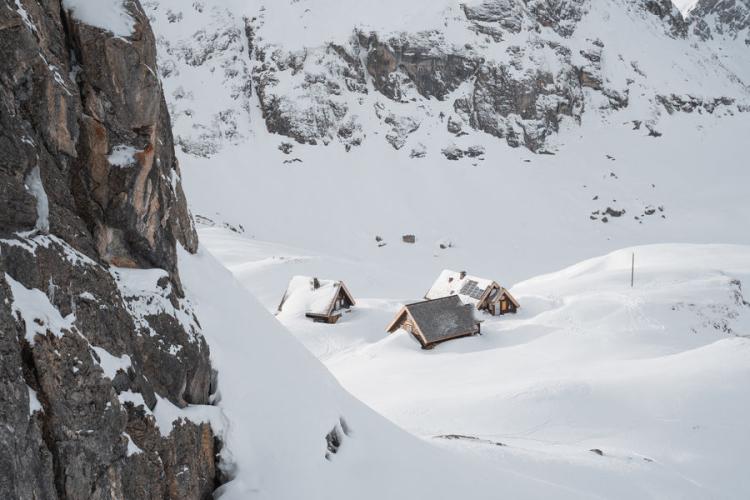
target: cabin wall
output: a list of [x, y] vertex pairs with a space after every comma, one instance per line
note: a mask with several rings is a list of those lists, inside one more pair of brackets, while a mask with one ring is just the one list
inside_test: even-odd
[[395, 329], [402, 329], [418, 337], [418, 330], [416, 326], [412, 320], [407, 316], [399, 321], [395, 327]]
[[329, 316], [316, 315], [307, 313], [306, 317], [311, 319], [315, 322], [320, 323], [334, 324], [340, 319], [341, 315], [339, 314], [333, 314]]
[[517, 308], [511, 300], [504, 296], [499, 299], [491, 304], [489, 310], [491, 314], [496, 315], [502, 315], [517, 312]]
[[500, 291], [500, 287], [498, 285], [492, 284], [483, 296], [483, 300], [477, 303], [477, 309], [481, 311], [486, 311], [491, 314], [496, 315], [500, 313], [496, 311], [495, 305], [494, 307], [495, 301], [491, 298]]
[[404, 330], [410, 334], [419, 342], [423, 349], [428, 349], [432, 347], [427, 344], [425, 344], [422, 338], [416, 325], [412, 319], [408, 314], [405, 314], [404, 317], [397, 321], [389, 331], [391, 333], [392, 333], [400, 329]]
[[343, 291], [340, 291], [339, 294], [335, 300], [333, 310], [336, 311], [353, 307], [353, 303]]
[[473, 336], [481, 333], [480, 325], [481, 324], [477, 323], [475, 331], [463, 334], [448, 338], [442, 339], [441, 340], [426, 344], [423, 344], [422, 349], [429, 350], [443, 343], [459, 339]]
[[403, 327], [405, 320], [403, 317], [393, 324], [393, 325], [387, 332], [392, 333]]

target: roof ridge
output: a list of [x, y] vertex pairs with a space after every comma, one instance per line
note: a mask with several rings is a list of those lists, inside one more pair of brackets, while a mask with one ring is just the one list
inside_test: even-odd
[[458, 294], [451, 294], [453, 295], [448, 295], [443, 297], [439, 297], [434, 299], [428, 299], [420, 301], [407, 304], [404, 305], [404, 307], [408, 307], [416, 305], [418, 305], [430, 302], [435, 302], [443, 300], [450, 299], [454, 297], [458, 297]]

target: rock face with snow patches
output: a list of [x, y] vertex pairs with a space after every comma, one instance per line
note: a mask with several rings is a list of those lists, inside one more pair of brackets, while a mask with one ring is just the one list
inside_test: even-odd
[[[348, 151], [366, 141], [384, 140], [396, 150], [420, 149], [415, 132], [436, 123], [459, 135], [489, 135], [510, 145], [540, 152], [554, 150], [557, 131], [567, 123], [577, 127], [587, 113], [601, 115], [604, 122], [611, 113], [628, 107], [639, 114], [643, 134], [657, 129], [664, 102], [673, 99], [717, 104], [729, 113], [747, 110], [747, 75], [730, 64], [718, 64], [713, 54], [694, 42], [725, 34], [746, 40], [748, 19], [746, 1], [701, 1], [686, 19], [670, 0], [562, 0], [554, 2], [531, 0], [481, 0], [409, 6], [414, 18], [401, 24], [383, 13], [391, 4], [381, 6], [382, 10], [352, 7], [353, 15], [328, 12], [325, 2], [256, 2], [246, 10], [202, 3], [198, 13], [188, 6], [169, 17], [169, 24], [187, 23], [194, 15], [217, 24], [211, 37], [202, 23], [193, 40], [161, 41], [160, 66], [169, 69], [166, 79], [175, 78], [179, 67], [200, 65], [223, 74], [221, 84], [230, 87], [236, 103], [220, 113], [203, 116], [193, 108], [192, 93], [180, 84], [176, 110], [180, 140], [200, 152], [217, 153], [228, 128], [241, 135], [251, 129], [248, 111], [244, 127], [238, 109], [248, 109], [248, 99], [255, 92], [266, 129], [306, 144], [323, 145], [340, 142]], [[675, 52], [663, 57], [676, 60], [673, 69], [647, 64], [663, 56], [649, 54], [649, 46]], [[634, 33], [634, 43], [603, 35], [602, 25], [613, 25], [616, 31]], [[730, 85], [697, 84], [698, 76], [704, 77], [701, 67]], [[163, 15], [159, 1], [146, 4], [154, 17]], [[711, 105], [701, 111], [715, 112]], [[693, 80], [695, 86], [681, 84]]]
[[213, 378], [208, 348], [189, 302], [184, 297], [177, 269], [177, 244], [194, 253], [198, 242], [180, 184], [180, 173], [174, 154], [170, 122], [156, 69], [154, 35], [138, 1], [94, 7], [110, 9], [120, 23], [91, 25], [91, 2], [21, 0], [0, 2], [0, 205], [0, 375], [0, 497], [21, 499], [208, 498], [217, 484], [215, 433], [206, 422], [167, 418], [189, 405], [209, 405]]
[[692, 24], [695, 34], [704, 40], [724, 37], [740, 41], [750, 48], [750, 0], [699, 0], [688, 15], [688, 21]]

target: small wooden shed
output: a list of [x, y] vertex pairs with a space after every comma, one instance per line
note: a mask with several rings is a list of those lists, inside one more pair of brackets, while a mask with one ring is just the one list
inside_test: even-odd
[[303, 313], [306, 317], [318, 322], [322, 322], [331, 324], [335, 323], [340, 319], [342, 311], [348, 310], [356, 304], [355, 300], [343, 281], [327, 280], [322, 280], [315, 277], [295, 276], [291, 280], [278, 308], [278, 312]]
[[472, 305], [463, 304], [456, 295], [430, 300], [405, 305], [397, 314], [394, 319], [387, 327], [387, 331], [391, 333], [401, 330], [407, 331], [419, 341], [423, 349], [430, 349], [443, 342], [480, 333], [480, 324], [474, 317], [474, 309]]
[[486, 311], [493, 315], [500, 315], [510, 313], [516, 313], [520, 305], [508, 290], [494, 281], [469, 275], [465, 272], [457, 272], [449, 270], [444, 270], [437, 279], [425, 296], [425, 299], [431, 300], [448, 296], [458, 296], [463, 303], [475, 306], [477, 310]]

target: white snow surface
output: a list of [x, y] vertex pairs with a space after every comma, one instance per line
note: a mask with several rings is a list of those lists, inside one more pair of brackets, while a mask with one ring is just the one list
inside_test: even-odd
[[34, 412], [39, 411], [43, 411], [43, 408], [39, 400], [36, 392], [32, 388], [27, 385], [28, 392], [29, 396], [29, 416], [33, 415]]
[[118, 145], [112, 148], [112, 152], [108, 156], [108, 161], [111, 165], [119, 167], [126, 167], [134, 165], [136, 161], [134, 155], [140, 151], [133, 147], [128, 145]]
[[37, 32], [37, 28], [32, 22], [28, 12], [24, 7], [20, 0], [15, 0], [15, 4], [18, 12], [22, 18], [27, 27], [33, 32]]
[[156, 395], [157, 405], [151, 410], [146, 404], [142, 394], [128, 390], [118, 394], [118, 398], [121, 403], [131, 403], [136, 407], [142, 407], [145, 412], [153, 416], [161, 434], [164, 438], [169, 436], [174, 426], [182, 419], [190, 421], [197, 424], [206, 423], [210, 424], [215, 434], [220, 438], [225, 438], [226, 418], [219, 407], [208, 405], [189, 405], [184, 408], [180, 408], [165, 398]]
[[673, 4], [679, 9], [685, 17], [695, 6], [699, 0], [672, 0]]
[[[460, 16], [460, 3], [467, 3], [455, 0], [381, 0], [377, 2], [357, 1], [344, 7], [339, 0], [320, 0], [282, 1], [254, 0], [246, 9], [255, 11], [260, 10], [263, 14], [264, 27], [263, 34], [266, 43], [283, 45], [292, 48], [307, 48], [321, 46], [325, 41], [342, 42], [352, 36], [352, 29], [357, 28], [364, 31], [373, 30], [389, 32], [404, 31], [414, 32], [433, 29], [443, 26], [449, 19]], [[248, 2], [242, 2], [247, 6]]]
[[[463, 456], [428, 444], [398, 428], [346, 393], [327, 370], [301, 345], [204, 249], [196, 255], [180, 253], [180, 272], [190, 300], [194, 303], [206, 337], [211, 347], [214, 366], [220, 367], [219, 388], [221, 395], [219, 405], [228, 421], [225, 433], [227, 447], [222, 452], [225, 466], [233, 479], [218, 491], [220, 499], [344, 499], [420, 498], [451, 499], [465, 497], [495, 499], [499, 490], [514, 498], [581, 498], [581, 493], [540, 478], [529, 477], [486, 466], [479, 457]], [[326, 435], [336, 426], [348, 429], [337, 452], [326, 459]]]
[[[155, 338], [158, 334], [149, 323], [146, 318], [164, 313], [174, 317], [181, 325], [192, 341], [197, 341], [194, 334], [199, 328], [197, 327], [190, 302], [180, 298], [176, 299], [177, 307], [172, 300], [172, 285], [167, 279], [169, 274], [163, 269], [133, 269], [111, 266], [110, 271], [122, 295], [126, 299], [124, 304], [134, 319], [137, 327]], [[164, 350], [170, 351], [173, 346], [169, 345], [163, 345]], [[161, 278], [167, 283], [162, 287], [158, 284]]]
[[134, 21], [127, 11], [122, 0], [63, 0], [62, 2], [64, 7], [72, 12], [73, 16], [78, 20], [86, 24], [111, 32], [116, 36], [127, 37], [133, 35]]
[[128, 433], [123, 433], [127, 440], [127, 449], [126, 456], [130, 457], [131, 456], [138, 453], [143, 453], [143, 450], [137, 446]]
[[51, 302], [45, 293], [37, 289], [29, 289], [6, 273], [5, 278], [9, 285], [13, 296], [12, 309], [16, 314], [20, 314], [25, 326], [25, 337], [28, 342], [33, 345], [37, 335], [45, 336], [48, 332], [57, 337], [62, 337], [66, 331], [74, 331], [75, 314], [70, 314], [64, 318]]
[[133, 365], [129, 355], [123, 355], [118, 357], [111, 354], [105, 349], [100, 347], [92, 346], [92, 348], [96, 353], [100, 360], [99, 363], [106, 376], [112, 380], [116, 377], [117, 372], [121, 370], [126, 373], [128, 369]]
[[[285, 246], [259, 242], [217, 227], [199, 231], [204, 245], [212, 250], [256, 296], [267, 297], [266, 309], [273, 312], [282, 275], [304, 269], [361, 272], [358, 303], [347, 322], [331, 325], [314, 324], [301, 318], [279, 317], [283, 324], [329, 368], [346, 389], [399, 426], [454, 454], [454, 475], [464, 475], [465, 460], [476, 460], [500, 474], [536, 479], [565, 488], [578, 498], [715, 498], [740, 499], [750, 486], [742, 459], [750, 448], [745, 416], [750, 408], [750, 386], [741, 382], [750, 378], [750, 304], [741, 289], [750, 279], [750, 246], [672, 244], [628, 248], [513, 285], [512, 291], [523, 307], [518, 314], [496, 317], [481, 314], [483, 335], [450, 342], [425, 353], [407, 333], [386, 334], [385, 328], [402, 303], [409, 301], [411, 284], [403, 283], [400, 296], [383, 297], [366, 284], [377, 271], [366, 262], [353, 263], [346, 257], [319, 255], [295, 261], [279, 258], [290, 250]], [[223, 370], [234, 370], [232, 360], [243, 341], [236, 333], [231, 348], [221, 347], [216, 361]], [[224, 373], [221, 404], [229, 408], [245, 385], [228, 388]], [[631, 254], [636, 254], [635, 287], [630, 289]], [[492, 487], [495, 492], [510, 492], [515, 479]], [[362, 431], [350, 412], [339, 410], [353, 429]], [[481, 498], [485, 490], [477, 485], [465, 498]], [[390, 272], [408, 274], [405, 266], [394, 261]], [[404, 461], [412, 462], [408, 451], [396, 444]], [[252, 442], [230, 434], [229, 443]], [[336, 494], [316, 496], [310, 498], [338, 498]], [[395, 484], [403, 478], [387, 475]], [[279, 396], [294, 400], [296, 393]], [[559, 498], [557, 491], [545, 498]]]
[[41, 179], [39, 166], [35, 166], [28, 175], [26, 179], [26, 187], [36, 200], [37, 220], [35, 226], [35, 230], [45, 233], [49, 231], [49, 205], [48, 198]]
[[78, 267], [93, 266], [99, 265], [89, 257], [74, 248], [57, 236], [49, 234], [41, 234], [35, 231], [16, 234], [14, 238], [3, 238], [2, 242], [7, 245], [17, 246], [35, 255], [38, 248], [48, 248], [52, 247], [59, 251], [64, 258], [70, 263]]

